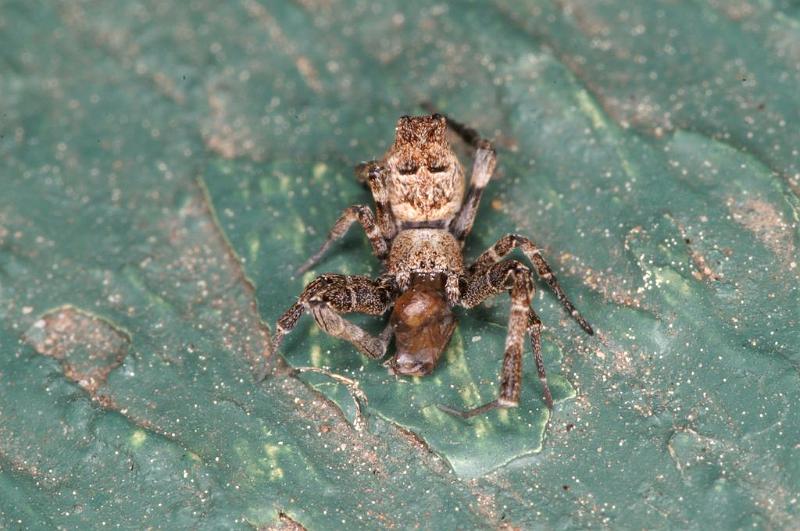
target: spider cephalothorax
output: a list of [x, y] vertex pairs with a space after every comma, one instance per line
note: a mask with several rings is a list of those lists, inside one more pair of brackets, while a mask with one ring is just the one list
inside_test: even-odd
[[[594, 332], [567, 298], [537, 246], [530, 239], [514, 234], [506, 235], [465, 268], [461, 250], [473, 224], [482, 192], [493, 174], [496, 156], [493, 147], [473, 130], [440, 115], [401, 118], [397, 124], [395, 141], [382, 159], [358, 165], [356, 174], [369, 185], [375, 202], [375, 215], [367, 205], [350, 206], [338, 219], [321, 249], [300, 268], [300, 273], [312, 267], [335, 240], [342, 237], [352, 223], [358, 221], [365, 230], [375, 254], [384, 264], [384, 274], [374, 281], [368, 277], [325, 274], [310, 282], [294, 305], [279, 318], [273, 345], [275, 349], [304, 313], [311, 313], [319, 326], [329, 334], [349, 341], [360, 351], [373, 359], [383, 358], [392, 337], [396, 339], [396, 354], [386, 363], [392, 373], [421, 377], [434, 369], [455, 328], [452, 306], [473, 307], [491, 296], [508, 291], [512, 300], [498, 399], [465, 412], [442, 406], [443, 410], [466, 418], [495, 408], [518, 406], [521, 387], [521, 366], [525, 334], [529, 334], [546, 404], [552, 409], [552, 397], [547, 384], [541, 353], [541, 322], [530, 304], [535, 290], [530, 267], [517, 260], [503, 258], [518, 247], [565, 308], [589, 335]], [[469, 189], [465, 191], [463, 167], [447, 142], [448, 126], [476, 150]], [[352, 312], [381, 315], [394, 307], [387, 327], [377, 338], [343, 318], [341, 314]]]

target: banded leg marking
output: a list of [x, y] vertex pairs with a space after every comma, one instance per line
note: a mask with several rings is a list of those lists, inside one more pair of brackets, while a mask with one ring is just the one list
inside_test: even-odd
[[[534, 291], [530, 270], [518, 261], [510, 260], [496, 264], [484, 272], [467, 278], [464, 283], [461, 304], [470, 309], [489, 297], [510, 288], [511, 304], [498, 396], [495, 400], [470, 410], [462, 411], [446, 406], [439, 406], [441, 410], [466, 419], [498, 408], [516, 407], [520, 401], [522, 360], [525, 333], [529, 331], [531, 315], [530, 304]], [[542, 365], [540, 375], [545, 371]]]
[[[450, 225], [450, 230], [459, 242], [463, 243], [473, 226], [483, 192], [492, 176], [496, 165], [496, 152], [491, 142], [481, 137], [479, 133], [474, 129], [443, 114], [449, 128], [458, 135], [466, 143], [475, 149], [475, 153], [471, 175], [470, 184], [461, 208]], [[437, 114], [431, 105], [426, 103], [422, 106], [429, 112]]]
[[477, 274], [489, 268], [507, 255], [514, 249], [518, 247], [536, 268], [538, 274], [544, 281], [570, 315], [582, 328], [589, 336], [594, 334], [593, 329], [568, 298], [549, 265], [542, 256], [541, 251], [530, 239], [514, 234], [509, 234], [500, 239], [489, 249], [483, 253], [479, 257], [469, 269], [470, 274]]
[[379, 228], [386, 241], [391, 241], [397, 233], [397, 226], [393, 215], [391, 209], [386, 181], [386, 169], [377, 160], [359, 164], [356, 168], [357, 179], [362, 182], [366, 183], [369, 187], [375, 203], [377, 222]]
[[278, 319], [275, 336], [272, 342], [273, 352], [277, 352], [284, 338], [296, 325], [300, 317], [306, 312], [311, 313], [318, 325], [329, 334], [351, 342], [359, 351], [372, 358], [379, 359], [384, 355], [391, 336], [384, 333], [375, 337], [343, 318], [340, 314], [356, 312], [372, 315], [381, 315], [391, 306], [398, 292], [391, 277], [381, 277], [376, 280], [361, 276], [348, 276], [336, 274], [325, 274], [312, 281], [305, 289], [297, 302], [293, 305]]
[[361, 224], [372, 246], [374, 254], [381, 260], [385, 260], [388, 255], [388, 245], [375, 221], [372, 211], [366, 205], [354, 205], [346, 209], [333, 226], [321, 248], [297, 269], [297, 274], [302, 274], [315, 265], [334, 242], [344, 236], [352, 224], [357, 221]]

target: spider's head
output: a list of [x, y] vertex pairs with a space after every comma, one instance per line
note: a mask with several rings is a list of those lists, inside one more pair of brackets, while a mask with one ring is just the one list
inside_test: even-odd
[[384, 158], [384, 162], [389, 171], [390, 178], [389, 187], [391, 207], [396, 218], [401, 221], [416, 221], [448, 219], [454, 215], [460, 207], [464, 191], [463, 171], [457, 157], [448, 144], [446, 118], [437, 114], [427, 116], [401, 117], [397, 123], [395, 141]]

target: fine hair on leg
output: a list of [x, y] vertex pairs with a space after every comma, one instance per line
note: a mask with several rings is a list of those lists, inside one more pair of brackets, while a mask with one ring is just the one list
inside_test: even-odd
[[388, 256], [388, 248], [387, 243], [375, 221], [372, 211], [366, 205], [354, 205], [346, 209], [335, 223], [320, 249], [298, 268], [296, 274], [300, 275], [315, 265], [334, 242], [344, 236], [352, 224], [357, 221], [361, 224], [372, 246], [374, 255], [383, 262]]
[[509, 260], [494, 265], [480, 274], [471, 276], [465, 280], [461, 304], [470, 309], [489, 297], [506, 290], [510, 287], [511, 305], [501, 373], [499, 393], [496, 399], [483, 405], [466, 411], [462, 411], [446, 406], [439, 406], [443, 411], [463, 418], [467, 418], [499, 408], [516, 407], [520, 401], [521, 385], [522, 358], [525, 334], [530, 330], [531, 302], [534, 291], [530, 270], [517, 260]]
[[384, 333], [377, 337], [373, 336], [361, 328], [343, 318], [341, 314], [356, 312], [371, 315], [381, 315], [389, 309], [398, 293], [393, 278], [389, 276], [383, 276], [375, 280], [362, 276], [350, 276], [335, 274], [324, 274], [308, 284], [296, 303], [291, 306], [277, 321], [275, 335], [273, 341], [273, 355], [279, 348], [284, 336], [290, 332], [304, 313], [310, 313], [321, 328], [331, 335], [351, 342], [359, 351], [372, 358], [377, 359], [383, 357], [391, 337]]
[[508, 234], [499, 240], [485, 252], [481, 254], [469, 269], [469, 273], [476, 274], [486, 270], [509, 254], [514, 248], [519, 248], [535, 267], [539, 276], [547, 285], [570, 315], [588, 335], [593, 335], [594, 331], [590, 324], [586, 321], [567, 296], [549, 265], [542, 256], [541, 251], [530, 239], [514, 234]]

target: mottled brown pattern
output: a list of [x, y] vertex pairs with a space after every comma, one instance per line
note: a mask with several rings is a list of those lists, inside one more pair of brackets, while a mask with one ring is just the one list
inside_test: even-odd
[[[359, 221], [371, 242], [374, 254], [383, 262], [385, 274], [375, 280], [358, 276], [324, 274], [308, 284], [298, 300], [278, 320], [273, 346], [275, 350], [304, 313], [310, 313], [324, 332], [351, 342], [360, 352], [374, 359], [383, 357], [393, 334], [398, 352], [386, 363], [392, 373], [421, 376], [433, 371], [455, 328], [452, 306], [473, 307], [490, 297], [503, 292], [510, 293], [511, 305], [498, 399], [464, 412], [440, 405], [445, 412], [466, 418], [495, 409], [518, 406], [522, 385], [521, 376], [525, 334], [529, 334], [545, 402], [550, 409], [553, 405], [541, 353], [541, 322], [530, 305], [535, 290], [531, 270], [519, 261], [501, 259], [518, 246], [569, 313], [590, 335], [594, 332], [565, 295], [551, 269], [531, 240], [517, 235], [506, 235], [465, 270], [461, 249], [473, 225], [483, 190], [493, 175], [496, 159], [495, 149], [474, 130], [439, 115], [417, 117], [402, 117], [397, 124], [395, 141], [382, 159], [364, 163], [355, 168], [358, 179], [368, 184], [373, 195], [377, 217], [364, 205], [348, 207], [333, 227], [320, 250], [301, 266], [301, 272], [314, 266], [333, 242], [342, 237], [354, 221]], [[475, 152], [469, 189], [465, 197], [463, 168], [445, 138], [448, 124]], [[394, 305], [389, 327], [378, 338], [344, 319], [341, 314], [356, 312], [380, 316]]]
[[396, 135], [395, 140], [385, 158], [390, 159], [395, 158], [399, 163], [408, 165], [398, 168], [402, 171], [410, 165], [418, 166], [440, 166], [450, 163], [453, 155], [446, 138], [447, 123], [445, 117], [438, 115], [413, 117], [405, 116], [399, 119], [396, 126]]
[[500, 239], [494, 246], [482, 254], [469, 269], [471, 273], [475, 274], [485, 270], [508, 254], [515, 248], [519, 247], [527, 258], [535, 265], [538, 274], [545, 282], [565, 309], [589, 335], [593, 334], [593, 329], [575, 308], [562, 289], [550, 267], [541, 255], [541, 251], [530, 239], [514, 234], [509, 234]]
[[389, 199], [392, 211], [398, 221], [435, 220], [450, 218], [458, 211], [462, 201], [464, 187], [462, 174], [460, 170], [450, 171], [440, 177], [434, 178], [427, 169], [419, 169], [414, 176], [400, 176], [392, 181], [389, 191]]
[[429, 229], [422, 229], [402, 230], [393, 241], [388, 266], [388, 272], [396, 277], [402, 290], [408, 289], [411, 276], [414, 273], [444, 272], [450, 275], [460, 275], [464, 271], [460, 246], [451, 233], [445, 230]]
[[383, 164], [389, 169], [388, 198], [392, 212], [398, 221], [422, 221], [451, 219], [460, 209], [464, 193], [464, 175], [460, 162], [450, 147], [446, 137], [446, 120], [441, 115], [418, 117], [402, 117], [397, 123], [395, 141], [384, 157]]

